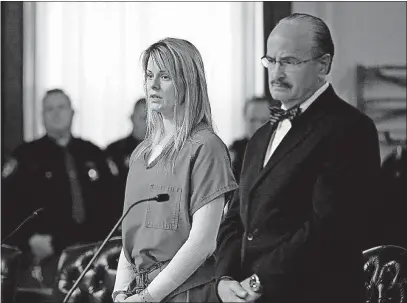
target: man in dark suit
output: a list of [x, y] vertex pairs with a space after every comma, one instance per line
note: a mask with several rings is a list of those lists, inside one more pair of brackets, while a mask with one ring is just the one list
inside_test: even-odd
[[262, 59], [262, 63], [268, 70], [269, 86], [272, 97], [282, 103], [281, 108], [270, 108], [270, 122], [261, 127], [249, 141], [244, 159], [239, 190], [235, 195], [230, 208], [220, 228], [218, 242], [216, 275], [217, 279], [216, 289], [222, 302], [235, 302], [316, 303], [362, 303], [364, 294], [363, 268], [361, 244], [365, 212], [372, 201], [380, 166], [380, 159], [377, 132], [372, 120], [338, 97], [325, 77], [329, 73], [334, 53], [334, 46], [328, 27], [321, 19], [305, 14], [293, 14], [280, 21], [270, 34], [267, 43], [267, 54]]

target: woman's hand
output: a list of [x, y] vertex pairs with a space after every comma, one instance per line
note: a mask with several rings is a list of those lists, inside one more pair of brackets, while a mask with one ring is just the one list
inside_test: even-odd
[[142, 298], [139, 294], [135, 294], [135, 295], [130, 296], [125, 299], [124, 301], [119, 301], [122, 302], [144, 302]]
[[156, 300], [150, 295], [150, 294], [147, 289], [144, 289], [143, 291], [139, 293], [126, 298], [123, 302], [161, 302]]
[[120, 303], [122, 302], [126, 302], [127, 295], [123, 294], [118, 294], [115, 299], [114, 302], [116, 303], [116, 302]]

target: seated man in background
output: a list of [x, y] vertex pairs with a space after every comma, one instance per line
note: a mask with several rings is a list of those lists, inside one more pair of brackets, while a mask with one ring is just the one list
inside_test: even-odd
[[269, 100], [264, 97], [256, 97], [249, 100], [245, 103], [244, 110], [244, 115], [246, 126], [246, 136], [239, 140], [234, 141], [229, 148], [232, 160], [232, 167], [235, 178], [237, 182], [239, 182], [241, 169], [244, 155], [247, 143], [252, 136], [258, 128], [268, 121], [269, 117]]
[[112, 177], [101, 150], [90, 142], [72, 136], [71, 127], [74, 114], [69, 97], [59, 88], [47, 92], [43, 100], [43, 118], [46, 135], [39, 139], [22, 145], [15, 149], [3, 168], [2, 175], [2, 220], [3, 238], [38, 208], [45, 208], [37, 217], [31, 220], [10, 238], [8, 244], [18, 246], [26, 255], [25, 270], [20, 278], [19, 284], [23, 286], [33, 286], [34, 281], [30, 275], [38, 280], [41, 286], [49, 287], [53, 282], [59, 253], [68, 246], [79, 243], [91, 242], [103, 239], [117, 218], [113, 218], [110, 212], [111, 195], [109, 188]]
[[116, 176], [113, 186], [113, 202], [118, 207], [114, 210], [121, 214], [124, 199], [125, 185], [129, 168], [129, 160], [132, 153], [135, 149], [144, 139], [146, 130], [147, 107], [145, 98], [138, 99], [134, 106], [130, 119], [133, 127], [131, 133], [125, 138], [116, 141], [112, 143], [106, 148], [105, 153], [110, 170], [113, 175]]

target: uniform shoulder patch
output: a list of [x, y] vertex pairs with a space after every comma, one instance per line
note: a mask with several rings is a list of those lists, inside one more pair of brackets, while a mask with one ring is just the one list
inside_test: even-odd
[[3, 167], [2, 172], [2, 178], [7, 178], [13, 174], [17, 171], [18, 163], [17, 159], [13, 158], [11, 158], [7, 160]]

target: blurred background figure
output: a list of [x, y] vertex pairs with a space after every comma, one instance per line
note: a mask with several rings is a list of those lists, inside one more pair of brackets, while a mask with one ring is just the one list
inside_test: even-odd
[[132, 153], [139, 144], [144, 140], [146, 129], [147, 108], [145, 99], [143, 98], [137, 100], [134, 106], [130, 119], [133, 127], [131, 133], [126, 137], [110, 144], [105, 151], [107, 162], [112, 174], [116, 177], [113, 188], [113, 203], [117, 206], [117, 210], [121, 213], [123, 203], [124, 199], [125, 185], [129, 168], [129, 160]]
[[23, 252], [25, 256], [22, 268], [21, 278], [17, 280], [20, 285], [31, 287], [38, 282], [40, 287], [50, 287], [54, 282], [57, 260], [61, 251], [71, 244], [90, 242], [103, 239], [112, 225], [109, 223], [114, 220], [109, 212], [111, 175], [101, 150], [90, 142], [72, 136], [71, 127], [74, 114], [70, 99], [63, 90], [54, 89], [47, 92], [43, 100], [42, 112], [46, 135], [41, 138], [28, 143], [24, 143], [15, 149], [5, 164], [2, 171], [3, 206], [7, 213], [3, 213], [2, 220], [3, 235], [7, 234], [17, 227], [23, 220], [39, 208], [44, 208], [40, 215], [33, 219], [12, 236], [6, 244], [17, 245]]
[[241, 169], [245, 150], [248, 141], [258, 128], [269, 120], [269, 107], [270, 101], [264, 97], [256, 97], [251, 99], [246, 102], [244, 107], [245, 129], [246, 134], [244, 138], [234, 141], [229, 148], [232, 160], [232, 167], [235, 178], [237, 182], [239, 182]]
[[382, 164], [381, 173], [382, 205], [378, 218], [382, 220], [381, 229], [377, 231], [377, 237], [381, 240], [377, 240], [376, 244], [385, 243], [390, 243], [404, 247], [407, 247], [407, 236], [405, 231], [407, 230], [407, 222], [406, 218], [407, 210], [407, 191], [405, 187], [407, 183], [407, 152], [406, 143], [404, 142], [397, 146], [384, 160]]

